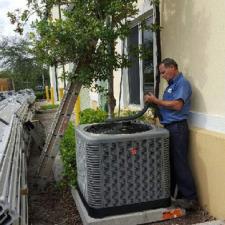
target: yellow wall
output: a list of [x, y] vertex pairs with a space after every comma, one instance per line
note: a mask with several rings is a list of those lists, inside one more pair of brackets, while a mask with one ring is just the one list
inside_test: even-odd
[[212, 215], [220, 219], [225, 219], [225, 134], [218, 133], [205, 130], [206, 129], [191, 128], [191, 140], [190, 144], [191, 156], [190, 160], [194, 174], [198, 193], [201, 205], [205, 207], [210, 213]]
[[[210, 1], [202, 0], [161, 0], [161, 25], [163, 29], [161, 33], [162, 45], [162, 58], [171, 57], [177, 60], [181, 70], [191, 82], [193, 88], [192, 107], [192, 111], [199, 113], [212, 121], [202, 121], [202, 127], [208, 123], [210, 128], [205, 129], [193, 128], [193, 123], [191, 130], [190, 156], [201, 205], [207, 208], [210, 214], [218, 218], [225, 219], [225, 134], [224, 129], [219, 133], [209, 130], [215, 130], [219, 127], [218, 122], [219, 118], [225, 125], [225, 38], [225, 21], [224, 17], [225, 7], [225, 0]], [[161, 84], [161, 91], [165, 85]]]
[[225, 21], [224, 17], [225, 7], [225, 1], [223, 0], [210, 1], [202, 0], [161, 0], [161, 24], [163, 28], [161, 33], [162, 41], [162, 57], [173, 57], [177, 60], [181, 70], [185, 73], [192, 83], [193, 89], [193, 99], [192, 110], [200, 112], [212, 114], [225, 115], [225, 104], [223, 104], [225, 97], [225, 75], [224, 71], [225, 65], [225, 28]]

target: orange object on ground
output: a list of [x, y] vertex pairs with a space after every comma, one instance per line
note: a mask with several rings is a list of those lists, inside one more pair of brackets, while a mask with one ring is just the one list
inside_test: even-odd
[[174, 209], [173, 209], [163, 212], [163, 216], [162, 220], [166, 220], [180, 217], [185, 215], [185, 210], [184, 210], [180, 208], [176, 208]]

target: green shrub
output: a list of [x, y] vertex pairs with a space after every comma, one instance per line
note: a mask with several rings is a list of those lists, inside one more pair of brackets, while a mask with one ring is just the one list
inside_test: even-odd
[[98, 123], [103, 122], [105, 121], [107, 117], [107, 113], [105, 111], [98, 109], [96, 110], [88, 108], [88, 109], [83, 110], [80, 114], [80, 124], [81, 124]]
[[[69, 124], [61, 141], [60, 146], [60, 150], [64, 166], [64, 175], [66, 184], [72, 185], [72, 186], [76, 187], [77, 182], [76, 159], [76, 148], [75, 131], [74, 126], [72, 122], [69, 122]], [[80, 123], [82, 124], [93, 123], [97, 123], [105, 121], [107, 115], [104, 111], [100, 110], [86, 109], [80, 113]]]
[[62, 158], [64, 166], [64, 176], [66, 180], [66, 181], [69, 185], [76, 186], [76, 155], [75, 150], [76, 146], [75, 137], [75, 133], [74, 126], [72, 122], [69, 122], [68, 126], [62, 139], [60, 143], [60, 151]]
[[40, 100], [45, 99], [45, 95], [44, 91], [36, 91], [35, 94], [37, 100]]

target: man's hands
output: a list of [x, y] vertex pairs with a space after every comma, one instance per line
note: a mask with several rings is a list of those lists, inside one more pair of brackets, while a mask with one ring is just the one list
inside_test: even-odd
[[148, 93], [144, 95], [144, 102], [147, 103], [152, 103], [157, 104], [158, 98], [157, 98], [150, 92], [148, 92]]
[[174, 100], [161, 100], [156, 97], [150, 92], [148, 92], [148, 93], [144, 95], [144, 102], [147, 103], [152, 103], [162, 107], [168, 108], [169, 109], [178, 111], [181, 110], [184, 104], [183, 100], [182, 99]]

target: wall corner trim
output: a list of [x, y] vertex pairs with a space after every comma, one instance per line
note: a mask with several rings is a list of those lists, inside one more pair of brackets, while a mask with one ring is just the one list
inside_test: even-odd
[[217, 115], [213, 114], [209, 114], [192, 111], [191, 111], [189, 116], [189, 120], [188, 121], [190, 126], [201, 128], [217, 132], [224, 133], [225, 133], [225, 116]]

